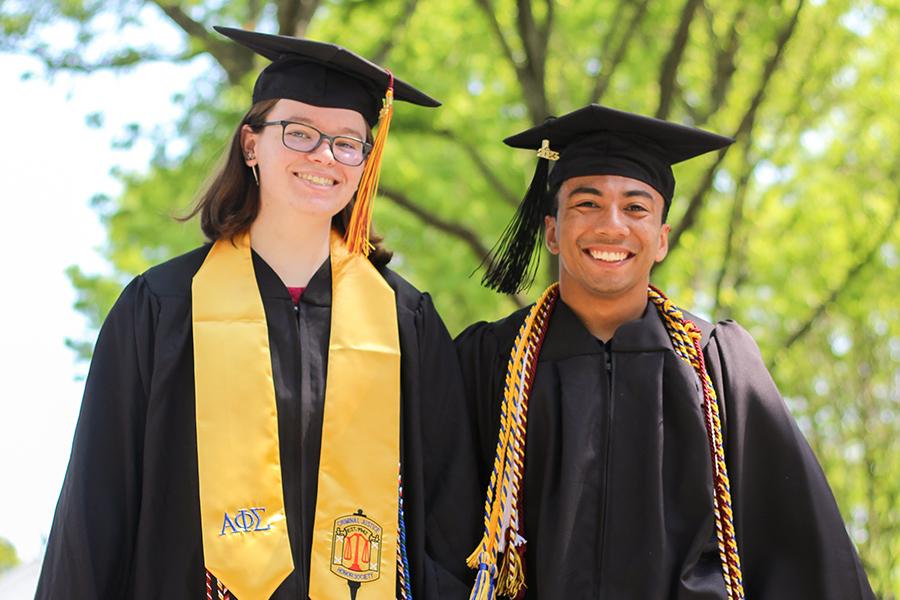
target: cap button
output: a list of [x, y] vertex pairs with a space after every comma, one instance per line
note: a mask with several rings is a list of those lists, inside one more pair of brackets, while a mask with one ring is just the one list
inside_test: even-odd
[[557, 161], [559, 158], [559, 153], [550, 149], [549, 143], [549, 139], [543, 139], [541, 147], [537, 152], [538, 157], [553, 161]]

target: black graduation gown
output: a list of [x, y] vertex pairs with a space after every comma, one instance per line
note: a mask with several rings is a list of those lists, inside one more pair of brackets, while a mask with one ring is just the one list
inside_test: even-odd
[[[208, 245], [147, 271], [129, 284], [106, 319], [97, 342], [74, 439], [70, 462], [56, 511], [37, 592], [37, 599], [206, 599], [199, 507], [191, 314], [191, 281], [210, 249]], [[474, 442], [462, 395], [458, 365], [451, 339], [429, 298], [388, 269], [380, 271], [396, 293], [401, 349], [401, 443], [405, 512], [413, 598], [466, 598], [472, 576], [463, 561], [476, 542], [481, 506], [475, 473]], [[274, 600], [307, 598], [312, 528], [315, 508], [330, 325], [331, 279], [328, 259], [307, 286], [297, 309], [277, 274], [254, 252], [253, 261], [267, 319], [277, 403], [284, 498], [295, 569], [272, 596]]]
[[[714, 526], [710, 459], [697, 379], [689, 365], [676, 356], [655, 306], [649, 303], [641, 319], [622, 325], [607, 345], [593, 337], [569, 307], [559, 300], [543, 345], [529, 403], [523, 500], [527, 599], [725, 599]], [[778, 393], [749, 334], [732, 321], [712, 325], [689, 315], [702, 328], [706, 361], [720, 399], [735, 520], [746, 598], [753, 600], [854, 600], [873, 596], [822, 471]], [[496, 445], [502, 384], [512, 344], [527, 311], [523, 310], [495, 323], [476, 323], [456, 338], [468, 394], [478, 421], [482, 483], [486, 487]]]

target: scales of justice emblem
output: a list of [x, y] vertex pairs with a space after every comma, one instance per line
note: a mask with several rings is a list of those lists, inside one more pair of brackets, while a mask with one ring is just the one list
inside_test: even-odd
[[331, 568], [332, 573], [346, 580], [350, 591], [350, 599], [355, 600], [361, 584], [379, 579], [382, 543], [382, 527], [365, 515], [362, 509], [358, 509], [357, 513], [337, 518], [334, 523]]

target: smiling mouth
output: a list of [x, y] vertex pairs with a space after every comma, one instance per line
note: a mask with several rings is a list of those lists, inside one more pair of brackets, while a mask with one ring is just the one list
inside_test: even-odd
[[297, 178], [315, 185], [325, 187], [332, 187], [336, 185], [337, 181], [331, 178], [304, 173], [294, 173]]
[[606, 263], [616, 263], [621, 262], [633, 256], [632, 253], [625, 251], [616, 251], [616, 252], [596, 250], [587, 249], [585, 252], [594, 259]]

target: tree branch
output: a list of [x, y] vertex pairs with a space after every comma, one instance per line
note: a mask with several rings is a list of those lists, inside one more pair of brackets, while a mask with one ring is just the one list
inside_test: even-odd
[[191, 18], [180, 6], [161, 0], [149, 0], [160, 8], [164, 13], [171, 20], [190, 37], [197, 39], [208, 46], [212, 46], [219, 42], [203, 24]]
[[[812, 113], [804, 113], [804, 109], [808, 102], [809, 93], [807, 89], [811, 78], [811, 69], [803, 70], [803, 75], [800, 80], [794, 87], [794, 96], [789, 108], [785, 110], [777, 124], [771, 125], [770, 130], [777, 132], [786, 132], [789, 119], [799, 117], [799, 123], [792, 128], [797, 131], [804, 131], [812, 127]], [[739, 251], [743, 240], [728, 241], [716, 284], [712, 314], [718, 317], [718, 312], [721, 307], [721, 288], [728, 270], [735, 271], [729, 264], [738, 263], [737, 273], [733, 278], [732, 288], [738, 293], [747, 279], [748, 273], [744, 266], [744, 251]], [[787, 146], [776, 137], [769, 147], [752, 160], [745, 158], [750, 155], [752, 135], [746, 135], [743, 152], [745, 168], [736, 186], [736, 203], [738, 190], [741, 190], [741, 205], [740, 209], [742, 214], [749, 179], [758, 164], [770, 160], [776, 150], [782, 150]], [[806, 61], [817, 55], [828, 32], [823, 29], [814, 44], [809, 45]], [[744, 219], [741, 213], [739, 223], [729, 222], [728, 237], [736, 236]], [[793, 220], [790, 226], [786, 227], [782, 234], [793, 230], [794, 225]], [[800, 64], [805, 64], [803, 59]]]
[[245, 18], [248, 29], [256, 29], [257, 20], [262, 8], [261, 5], [265, 0], [247, 0]]
[[[749, 133], [753, 126], [759, 108], [763, 101], [770, 82], [774, 74], [779, 67], [788, 43], [794, 32], [805, 0], [799, 0], [791, 19], [781, 31], [776, 40], [776, 49], [765, 65], [759, 85], [733, 137], [737, 139]], [[682, 235], [696, 224], [700, 211], [714, 180], [715, 175], [725, 156], [725, 149], [718, 152], [716, 160], [705, 173], [700, 185], [696, 190], [690, 200], [687, 208], [678, 226], [673, 229], [669, 242], [669, 251], [672, 252], [677, 246]]]
[[[531, 0], [517, 0], [517, 18], [518, 32], [525, 50], [526, 62], [525, 66], [533, 82], [543, 82], [545, 78], [546, 53], [549, 37], [549, 33], [553, 15], [553, 2], [547, 1], [547, 16], [542, 27], [536, 24], [531, 8]], [[541, 119], [547, 116], [545, 112]]]
[[635, 9], [627, 25], [616, 49], [608, 63], [604, 63], [604, 67], [596, 79], [595, 84], [588, 99], [588, 103], [595, 102], [600, 102], [606, 91], [611, 79], [617, 68], [624, 58], [631, 41], [636, 37], [636, 32], [646, 14], [650, 0], [641, 0]]
[[[546, 94], [543, 73], [546, 55], [546, 43], [542, 52], [540, 40], [533, 31], [533, 21], [531, 16], [529, 0], [519, 0], [519, 8], [517, 21], [526, 59], [524, 64], [517, 60], [497, 19], [491, 0], [477, 0], [477, 4], [485, 14], [492, 29], [500, 44], [507, 59], [513, 67], [522, 90], [531, 121], [537, 124], [552, 113]], [[552, 15], [551, 11], [548, 15], [548, 21]], [[530, 20], [532, 25], [527, 25]], [[535, 38], [537, 42], [530, 38]]]
[[[746, 8], [742, 5], [734, 17], [726, 44], [716, 52], [714, 63], [715, 78], [711, 88], [708, 106], [699, 116], [698, 123], [706, 122], [710, 116], [716, 112], [722, 105], [729, 89], [736, 69], [735, 57], [740, 46], [740, 36], [738, 32], [746, 16]], [[710, 26], [710, 35], [715, 35]]]
[[881, 247], [885, 243], [892, 232], [900, 216], [900, 198], [898, 198], [887, 224], [878, 237], [861, 259], [848, 270], [840, 284], [835, 287], [797, 328], [787, 336], [784, 342], [780, 346], [782, 354], [809, 332], [817, 320], [823, 315], [825, 311], [837, 301], [841, 294], [845, 292], [854, 280], [873, 259]]
[[254, 54], [239, 45], [231, 43], [220, 36], [212, 34], [205, 25], [191, 18], [180, 6], [161, 0], [148, 0], [161, 9], [163, 13], [190, 37], [201, 42], [210, 55], [216, 60], [225, 71], [229, 81], [233, 84], [239, 83], [245, 74], [253, 68]]
[[609, 25], [603, 40], [599, 56], [604, 57], [611, 55], [611, 51], [612, 45], [615, 35], [619, 30], [617, 24], [623, 21], [625, 8], [629, 4], [629, 0], [619, 0], [612, 17], [609, 21]]
[[188, 61], [196, 56], [200, 52], [193, 52], [176, 55], [161, 53], [154, 49], [139, 50], [130, 48], [123, 49], [116, 53], [107, 55], [95, 62], [87, 62], [82, 60], [83, 53], [75, 49], [65, 51], [62, 55], [51, 56], [45, 47], [38, 46], [26, 51], [42, 61], [49, 72], [64, 71], [83, 73], [91, 73], [102, 70], [126, 69], [144, 62], [167, 62], [176, 63]]
[[461, 241], [467, 245], [479, 261], [484, 261], [489, 253], [489, 249], [481, 241], [475, 232], [461, 224], [444, 219], [430, 212], [414, 202], [411, 198], [396, 189], [385, 186], [381, 186], [379, 190], [380, 195], [389, 199], [418, 218], [424, 223]]
[[745, 141], [743, 151], [745, 167], [736, 185], [733, 204], [728, 226], [722, 260], [716, 279], [714, 290], [714, 300], [712, 314], [717, 316], [721, 303], [721, 293], [735, 247], [735, 239], [743, 223], [745, 201], [750, 178], [757, 163], [747, 159], [751, 148], [749, 136]]
[[525, 54], [525, 63], [518, 65], [517, 73], [533, 124], [541, 122], [552, 113], [546, 94], [545, 77], [546, 53], [550, 27], [553, 13], [551, 3], [548, 7], [547, 17], [543, 27], [537, 26], [531, 8], [531, 0], [517, 0], [517, 29]]
[[542, 40], [542, 51], [546, 53], [552, 28], [556, 2], [555, 0], [545, 0], [547, 16], [543, 26], [539, 28], [540, 35]]
[[677, 71], [683, 57], [689, 37], [690, 26], [702, 0], [686, 0], [681, 15], [680, 22], [663, 62], [659, 79], [660, 100], [655, 116], [660, 119], [666, 119], [669, 114], [676, 89], [676, 79]]
[[461, 147], [467, 154], [481, 174], [487, 181], [498, 193], [501, 199], [507, 204], [514, 207], [519, 205], [521, 198], [502, 181], [496, 174], [496, 170], [490, 166], [479, 152], [476, 146], [466, 141], [453, 131], [442, 129], [433, 131], [434, 135], [439, 135], [452, 141]]
[[[380, 195], [391, 200], [421, 220], [427, 225], [445, 233], [463, 242], [475, 255], [480, 265], [486, 261], [489, 255], [490, 249], [485, 246], [474, 231], [458, 223], [449, 221], [437, 216], [418, 205], [407, 195], [393, 188], [382, 186], [378, 189]], [[518, 308], [522, 308], [530, 302], [522, 293], [508, 296]]]
[[[386, 62], [389, 54], [399, 39], [399, 35], [391, 33], [385, 37], [380, 46], [373, 54], [371, 60], [375, 63], [380, 65]], [[405, 4], [398, 13], [388, 28], [388, 32], [393, 32], [400, 28], [403, 23], [409, 20], [416, 9], [418, 4], [418, 0], [406, 0]]]
[[493, 5], [491, 0], [476, 0], [478, 5], [482, 10], [487, 18], [489, 24], [502, 48], [504, 54], [511, 65], [518, 74], [520, 67], [518, 63], [497, 19], [495, 14]]
[[278, 0], [277, 4], [277, 17], [280, 34], [298, 37], [303, 37], [314, 14], [320, 4], [320, 0]]

